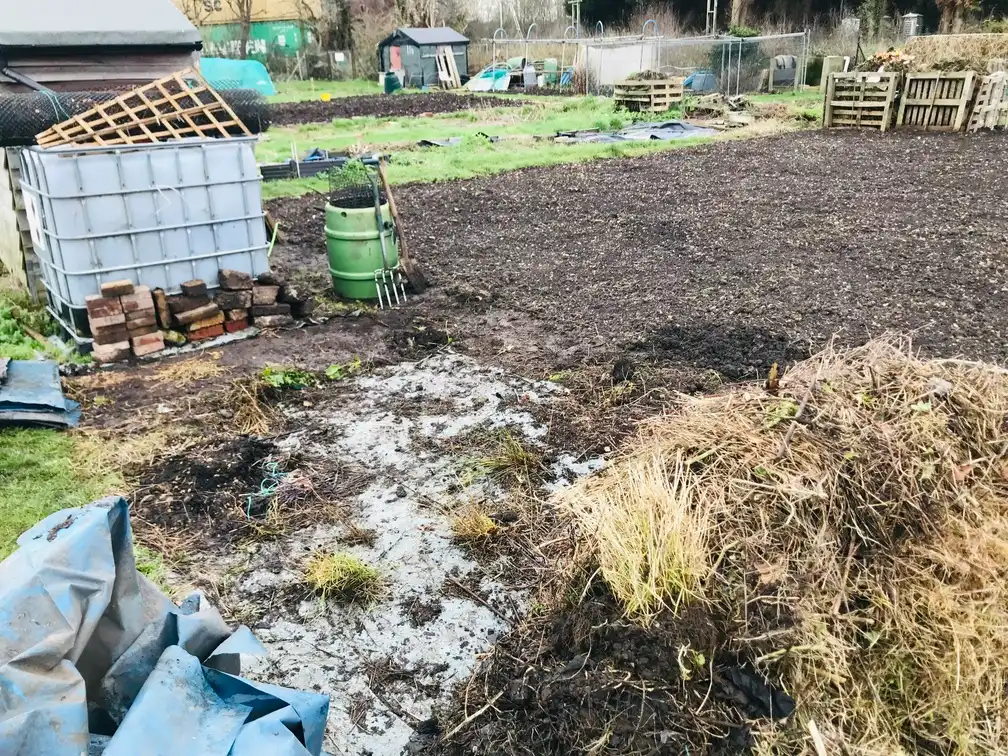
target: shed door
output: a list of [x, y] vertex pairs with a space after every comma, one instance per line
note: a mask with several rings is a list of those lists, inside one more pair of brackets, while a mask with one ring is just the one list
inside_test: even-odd
[[398, 70], [402, 69], [401, 50], [399, 46], [392, 46], [390, 49], [390, 70]]

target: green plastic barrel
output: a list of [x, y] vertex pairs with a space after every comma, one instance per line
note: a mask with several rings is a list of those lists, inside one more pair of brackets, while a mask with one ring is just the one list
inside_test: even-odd
[[[380, 238], [374, 208], [358, 209], [337, 208], [327, 203], [325, 209], [325, 232], [327, 245], [329, 269], [334, 291], [344, 298], [361, 300], [378, 298], [374, 272], [384, 267]], [[388, 205], [381, 206], [388, 267], [394, 267], [398, 262], [398, 246]]]
[[392, 94], [401, 89], [402, 89], [402, 84], [397, 74], [393, 72], [386, 72], [383, 81], [385, 94]]

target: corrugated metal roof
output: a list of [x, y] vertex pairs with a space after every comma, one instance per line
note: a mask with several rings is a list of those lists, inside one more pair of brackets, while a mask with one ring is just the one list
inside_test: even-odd
[[174, 5], [170, 0], [16, 0], [3, 0], [2, 20], [0, 24], [0, 46], [47, 47], [129, 45], [194, 45], [202, 42], [199, 32]]
[[397, 29], [395, 33], [404, 35], [419, 45], [434, 45], [467, 43], [468, 39], [463, 35], [449, 27], [425, 28], [406, 27]]

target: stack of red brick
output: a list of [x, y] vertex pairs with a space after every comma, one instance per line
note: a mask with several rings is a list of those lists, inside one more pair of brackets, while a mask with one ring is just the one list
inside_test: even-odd
[[152, 294], [146, 286], [134, 287], [131, 281], [126, 280], [106, 283], [101, 286], [101, 294], [87, 296], [86, 305], [94, 346], [93, 356], [100, 362], [110, 362], [128, 358], [131, 353], [141, 357], [164, 349], [164, 338], [159, 329]]
[[165, 341], [179, 346], [187, 341], [198, 342], [246, 329], [254, 321], [257, 326], [269, 328], [293, 325], [295, 317], [303, 318], [311, 315], [314, 305], [312, 298], [304, 295], [277, 275], [266, 273], [254, 280], [251, 275], [240, 271], [225, 269], [218, 273], [219, 290], [212, 296], [205, 281], [195, 280], [182, 283], [180, 294], [168, 295], [161, 289], [150, 290], [145, 286], [134, 286], [129, 280], [102, 284], [102, 294], [87, 297], [87, 306], [94, 345], [93, 357], [101, 363], [127, 359], [129, 355], [144, 356], [164, 349]]

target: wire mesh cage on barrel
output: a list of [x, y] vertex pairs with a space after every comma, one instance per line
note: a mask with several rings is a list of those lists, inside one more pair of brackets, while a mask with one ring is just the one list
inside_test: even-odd
[[[328, 174], [329, 184], [329, 204], [335, 207], [346, 209], [362, 209], [375, 206], [375, 190], [378, 186], [376, 171], [357, 160], [351, 160], [341, 167], [331, 169]], [[387, 201], [384, 192], [379, 189], [379, 204], [384, 205]]]

